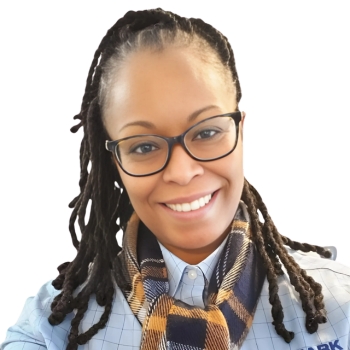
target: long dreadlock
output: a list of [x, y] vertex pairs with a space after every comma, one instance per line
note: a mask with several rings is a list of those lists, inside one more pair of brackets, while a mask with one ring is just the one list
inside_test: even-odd
[[[133, 209], [109, 152], [104, 149], [104, 142], [108, 137], [102, 121], [103, 107], [106, 101], [111, 78], [114, 72], [113, 64], [139, 45], [161, 48], [184, 37], [190, 38], [189, 43], [197, 39], [217, 56], [225, 69], [230, 72], [235, 89], [237, 104], [241, 98], [241, 90], [232, 49], [226, 37], [214, 28], [201, 20], [193, 18], [187, 19], [158, 8], [154, 10], [129, 11], [108, 30], [95, 53], [88, 75], [80, 113], [73, 118], [80, 122], [71, 129], [73, 133], [83, 126], [84, 132], [80, 150], [80, 193], [68, 205], [73, 209], [69, 223], [69, 229], [74, 247], [77, 249], [77, 255], [71, 263], [64, 263], [58, 267], [59, 275], [52, 283], [55, 288], [62, 291], [55, 298], [51, 305], [50, 324], [56, 325], [62, 322], [68, 313], [76, 309], [76, 313], [72, 320], [67, 349], [75, 350], [79, 344], [84, 344], [106, 325], [111, 311], [113, 298], [115, 292], [114, 281], [122, 289], [131, 288], [123, 277], [124, 266], [117, 256], [121, 249], [116, 240], [116, 234], [120, 229], [124, 231]], [[280, 234], [274, 224], [261, 197], [255, 188], [245, 180], [242, 197], [247, 206], [251, 221], [252, 237], [263, 260], [266, 267], [273, 321], [276, 331], [287, 343], [293, 339], [294, 333], [286, 330], [283, 321], [283, 310], [278, 293], [277, 277], [283, 273], [282, 264], [288, 273], [291, 283], [299, 294], [306, 317], [306, 329], [311, 333], [316, 331], [319, 323], [326, 322], [321, 285], [315, 281], [302, 270], [287, 252], [284, 245], [306, 252], [312, 251], [329, 258], [330, 252], [321, 247], [295, 242]], [[78, 327], [87, 309], [91, 294], [96, 294], [97, 303], [105, 308], [100, 320], [84, 333], [79, 334]], [[84, 221], [88, 203], [91, 199], [91, 206], [88, 223]], [[82, 235], [79, 242], [74, 226], [77, 221]], [[259, 221], [259, 211], [265, 221]], [[91, 161], [91, 171], [87, 170]], [[75, 293], [79, 286], [79, 294]]]

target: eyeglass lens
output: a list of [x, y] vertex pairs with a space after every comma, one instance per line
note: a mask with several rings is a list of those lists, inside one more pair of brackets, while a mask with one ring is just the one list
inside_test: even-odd
[[[189, 153], [198, 160], [213, 160], [221, 157], [231, 152], [236, 143], [236, 126], [234, 120], [228, 116], [221, 116], [205, 120], [187, 131], [184, 137], [184, 143]], [[153, 173], [162, 168], [167, 161], [169, 150], [169, 146], [167, 141], [161, 137], [150, 135], [144, 136], [136, 136], [120, 142], [116, 149], [117, 156], [123, 168], [128, 172], [135, 175], [141, 175]]]

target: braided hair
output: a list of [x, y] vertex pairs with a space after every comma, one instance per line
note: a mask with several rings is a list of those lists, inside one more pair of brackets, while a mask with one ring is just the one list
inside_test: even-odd
[[[87, 342], [101, 329], [105, 327], [111, 312], [116, 283], [123, 290], [131, 289], [124, 277], [125, 267], [117, 254], [123, 249], [118, 245], [116, 234], [120, 229], [124, 231], [133, 210], [128, 196], [112, 158], [104, 147], [104, 141], [109, 138], [103, 124], [103, 109], [107, 102], [109, 89], [118, 64], [127, 57], [128, 53], [141, 47], [153, 47], [160, 50], [167, 45], [178, 43], [192, 45], [196, 43], [202, 48], [212, 51], [231, 78], [234, 86], [237, 104], [241, 98], [241, 90], [232, 49], [226, 37], [214, 28], [200, 19], [192, 18], [188, 19], [159, 9], [139, 11], [129, 11], [108, 30], [95, 53], [88, 75], [80, 113], [73, 118], [79, 120], [78, 124], [72, 127], [70, 131], [75, 132], [83, 126], [84, 132], [80, 150], [80, 192], [68, 206], [73, 209], [69, 223], [69, 229], [73, 244], [77, 251], [75, 259], [70, 263], [64, 263], [58, 267], [59, 275], [52, 283], [55, 288], [62, 291], [54, 299], [51, 305], [50, 325], [59, 325], [70, 312], [77, 310], [71, 322], [67, 349], [72, 350]], [[321, 247], [295, 242], [281, 235], [275, 226], [261, 197], [255, 188], [245, 179], [242, 198], [247, 206], [251, 221], [252, 237], [266, 267], [273, 321], [276, 331], [287, 343], [293, 339], [294, 334], [286, 329], [283, 322], [283, 310], [278, 293], [278, 276], [283, 274], [282, 264], [287, 272], [291, 283], [299, 294], [306, 317], [306, 327], [309, 333], [315, 332], [320, 324], [326, 321], [321, 285], [308, 276], [287, 252], [284, 245], [306, 252], [313, 251], [328, 258], [331, 253]], [[79, 334], [79, 325], [87, 309], [89, 300], [92, 294], [96, 294], [96, 302], [105, 309], [98, 322], [85, 332]], [[82, 239], [78, 240], [75, 228], [77, 222], [80, 228]], [[91, 206], [88, 222], [84, 222], [89, 202]], [[259, 212], [263, 218], [263, 223], [259, 218]]]

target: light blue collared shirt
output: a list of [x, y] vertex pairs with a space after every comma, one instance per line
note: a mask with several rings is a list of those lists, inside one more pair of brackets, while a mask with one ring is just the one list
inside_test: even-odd
[[204, 289], [208, 281], [210, 281], [212, 274], [219, 260], [222, 251], [225, 245], [227, 238], [226, 238], [217, 249], [213, 252], [203, 261], [196, 265], [190, 265], [185, 262], [173, 254], [159, 242], [159, 243], [168, 273], [169, 287], [169, 295], [188, 304], [204, 308], [203, 295]]
[[[269, 300], [269, 286], [266, 280], [263, 287], [251, 328], [240, 350], [304, 350], [308, 349], [317, 350], [331, 350], [350, 349], [350, 269], [333, 261], [291, 252], [296, 261], [310, 275], [321, 284], [326, 308], [328, 322], [320, 325], [317, 332], [310, 334], [305, 330], [305, 315], [300, 301], [289, 281], [287, 274], [278, 278], [279, 293], [284, 313], [284, 321], [288, 330], [293, 331], [295, 336], [291, 343], [285, 343], [281, 337], [277, 334], [272, 324], [271, 307]], [[36, 296], [28, 299], [18, 321], [8, 330], [6, 339], [0, 348], [7, 350], [65, 350], [73, 314], [69, 314], [61, 324], [55, 326], [49, 325], [50, 306], [54, 298], [59, 292], [48, 282], [41, 288]], [[110, 316], [105, 328], [98, 331], [87, 344], [79, 346], [78, 350], [139, 350], [142, 336], [142, 326], [132, 312], [127, 301], [117, 285]], [[201, 289], [196, 290], [197, 282], [193, 283], [187, 296], [185, 291], [190, 287], [185, 281], [193, 267], [185, 263], [176, 264], [182, 260], [162, 252], [169, 272], [170, 292], [184, 297], [186, 302], [197, 302], [202, 294]], [[80, 325], [80, 332], [85, 332], [91, 327], [98, 322], [105, 309], [98, 305], [93, 294]], [[196, 266], [209, 280], [213, 269], [220, 254], [221, 245], [215, 253]], [[188, 278], [192, 281], [198, 278]], [[212, 267], [207, 269], [205, 265]]]

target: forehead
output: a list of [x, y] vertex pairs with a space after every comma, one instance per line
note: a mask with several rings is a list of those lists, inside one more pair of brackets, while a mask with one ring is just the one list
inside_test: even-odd
[[111, 135], [111, 129], [114, 134], [122, 128], [124, 124], [143, 119], [156, 122], [165, 121], [167, 116], [170, 120], [174, 118], [181, 123], [181, 116], [186, 117], [195, 111], [210, 105], [218, 105], [218, 110], [211, 112], [216, 114], [230, 112], [236, 109], [235, 94], [232, 80], [229, 74], [219, 62], [213, 64], [213, 58], [203, 58], [191, 48], [168, 48], [160, 51], [143, 50], [138, 52], [131, 53], [115, 73], [113, 82], [109, 88], [109, 96], [104, 109], [104, 120], [107, 130]]

